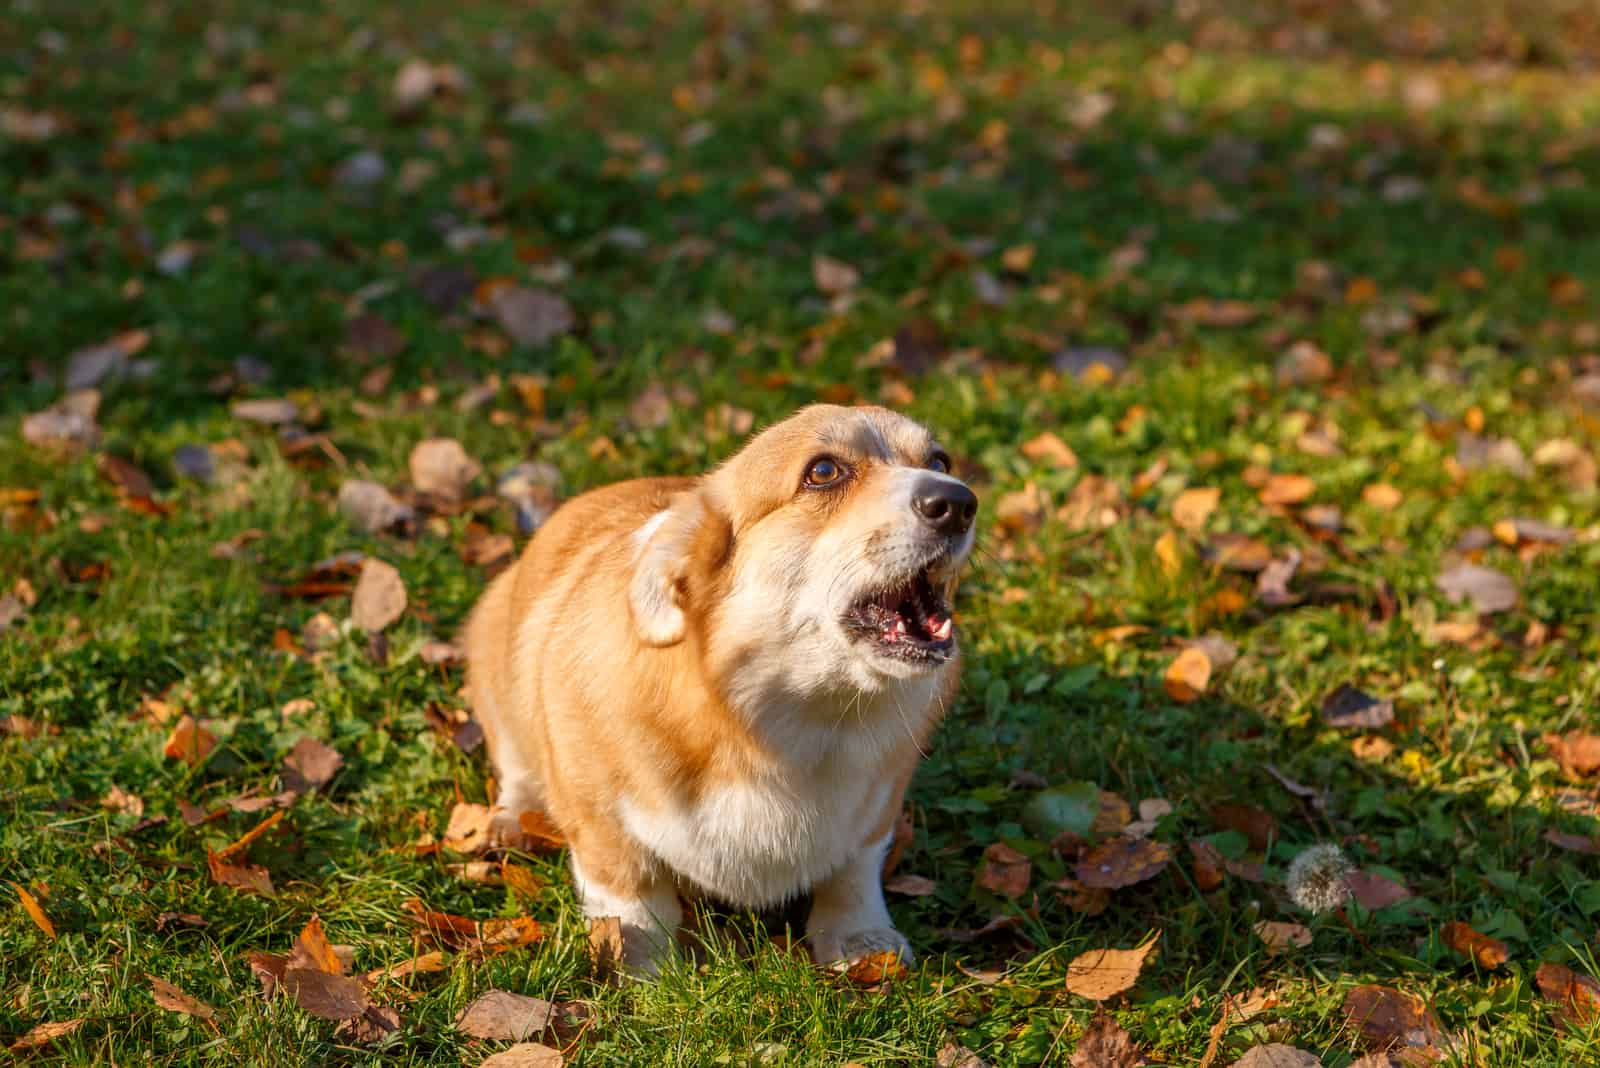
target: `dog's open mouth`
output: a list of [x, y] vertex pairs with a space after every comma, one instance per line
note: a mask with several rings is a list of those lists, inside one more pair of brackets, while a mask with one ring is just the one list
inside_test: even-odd
[[871, 642], [879, 653], [909, 660], [943, 660], [950, 656], [955, 644], [955, 625], [950, 606], [924, 569], [903, 583], [866, 596], [851, 607], [845, 617], [845, 624], [859, 639]]

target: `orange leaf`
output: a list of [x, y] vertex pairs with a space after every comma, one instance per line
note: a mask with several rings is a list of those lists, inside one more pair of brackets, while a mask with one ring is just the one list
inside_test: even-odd
[[1172, 518], [1183, 528], [1192, 532], [1202, 529], [1220, 502], [1220, 490], [1211, 487], [1185, 489], [1175, 500], [1172, 507]]
[[1094, 1001], [1103, 1001], [1128, 990], [1135, 984], [1147, 958], [1159, 940], [1161, 934], [1158, 930], [1153, 936], [1140, 946], [1130, 950], [1108, 949], [1093, 950], [1080, 955], [1069, 963], [1065, 983], [1066, 990]]
[[1031, 878], [1032, 864], [1028, 857], [1003, 842], [996, 842], [986, 848], [977, 877], [977, 883], [980, 887], [1007, 898], [1014, 899], [1026, 892]]
[[295, 942], [288, 966], [301, 968], [310, 967], [336, 975], [343, 974], [344, 968], [332, 946], [327, 940], [319, 917], [314, 915], [307, 923]]
[[1169, 530], [1161, 535], [1155, 544], [1154, 551], [1167, 577], [1174, 578], [1181, 572], [1183, 565], [1182, 556], [1177, 536], [1174, 532]]
[[180, 759], [193, 766], [205, 759], [215, 746], [216, 742], [214, 736], [189, 715], [184, 714], [164, 744], [164, 755], [170, 759]]
[[35, 924], [52, 940], [56, 938], [57, 933], [53, 923], [45, 913], [36, 898], [27, 890], [16, 882], [10, 882], [18, 895], [24, 909]]
[[908, 972], [898, 952], [893, 950], [887, 950], [868, 954], [851, 962], [843, 974], [851, 982], [865, 986], [875, 986], [904, 976]]
[[1300, 503], [1310, 498], [1315, 493], [1315, 484], [1309, 477], [1295, 474], [1272, 475], [1258, 493], [1263, 504], [1271, 506], [1286, 506]]
[[283, 819], [286, 813], [281, 810], [274, 813], [243, 835], [237, 840], [216, 853], [217, 860], [227, 861], [246, 850], [250, 845]]
[[1192, 646], [1183, 650], [1170, 664], [1164, 677], [1164, 688], [1168, 696], [1180, 703], [1190, 703], [1199, 699], [1205, 692], [1210, 680], [1212, 666], [1209, 657], [1198, 647]]
[[1441, 939], [1452, 949], [1476, 961], [1479, 966], [1487, 970], [1496, 968], [1508, 961], [1508, 947], [1504, 942], [1482, 934], [1463, 922], [1449, 922], [1441, 929]]
[[1058, 435], [1048, 430], [1022, 444], [1021, 449], [1024, 456], [1031, 460], [1047, 462], [1055, 468], [1068, 469], [1078, 466], [1079, 460], [1075, 453]]

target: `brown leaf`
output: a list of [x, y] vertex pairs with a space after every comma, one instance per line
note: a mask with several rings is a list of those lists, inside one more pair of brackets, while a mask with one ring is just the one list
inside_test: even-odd
[[1298, 571], [1302, 558], [1300, 550], [1290, 548], [1283, 557], [1271, 559], [1257, 576], [1257, 599], [1269, 607], [1287, 607], [1298, 603], [1302, 598], [1290, 590], [1289, 586]]
[[374, 1043], [400, 1029], [401, 1021], [398, 1012], [386, 1006], [369, 1005], [361, 1016], [341, 1022], [334, 1030], [334, 1039], [339, 1042], [366, 1045]]
[[899, 952], [893, 949], [866, 954], [849, 962], [841, 973], [848, 982], [867, 987], [879, 987], [883, 984], [905, 976], [908, 972]]
[[112, 787], [101, 800], [100, 806], [108, 811], [125, 813], [136, 818], [142, 817], [145, 810], [144, 800], [137, 795], [124, 791], [119, 785], [113, 783]]
[[1259, 573], [1272, 562], [1272, 550], [1265, 542], [1244, 535], [1228, 533], [1212, 536], [1205, 550], [1208, 559], [1217, 566], [1226, 570], [1245, 573]]
[[107, 453], [98, 458], [97, 467], [101, 475], [117, 489], [122, 496], [149, 499], [154, 492], [154, 486], [148, 474], [131, 462], [118, 456]]
[[355, 529], [368, 533], [403, 532], [413, 524], [416, 518], [414, 509], [396, 499], [385, 486], [368, 480], [350, 479], [341, 484], [337, 501], [338, 511]]
[[1271, 506], [1288, 506], [1301, 503], [1309, 499], [1315, 492], [1316, 487], [1314, 481], [1307, 476], [1296, 474], [1273, 474], [1261, 488], [1258, 495], [1262, 503]]
[[362, 977], [364, 982], [370, 986], [383, 979], [401, 979], [417, 974], [428, 974], [443, 971], [447, 966], [445, 955], [439, 951], [430, 951], [396, 964], [377, 968], [367, 972]]
[[273, 814], [262, 821], [248, 831], [237, 840], [222, 849], [215, 855], [222, 860], [228, 860], [244, 852], [252, 844], [285, 817], [285, 813], [281, 811]]
[[477, 998], [456, 1016], [455, 1025], [458, 1030], [475, 1037], [496, 1040], [522, 1041], [540, 1035], [551, 1025], [555, 1005], [545, 1000], [497, 990], [490, 990]]
[[1563, 735], [1547, 734], [1543, 740], [1551, 756], [1569, 778], [1576, 780], [1595, 775], [1600, 769], [1600, 736], [1574, 730]]
[[1173, 856], [1170, 845], [1147, 838], [1138, 839], [1119, 837], [1094, 848], [1079, 861], [1076, 871], [1077, 879], [1086, 886], [1094, 888], [1113, 889], [1134, 885], [1152, 878], [1166, 868]]
[[1120, 1026], [1113, 1017], [1101, 1008], [1084, 1031], [1068, 1062], [1071, 1068], [1137, 1068], [1148, 1063], [1144, 1054], [1127, 1031]]
[[1174, 521], [1181, 527], [1191, 532], [1195, 532], [1204, 528], [1209, 518], [1219, 505], [1221, 493], [1220, 489], [1212, 487], [1194, 487], [1183, 490], [1174, 501], [1171, 512]]
[[57, 1039], [68, 1036], [78, 1030], [86, 1021], [81, 1018], [64, 1021], [43, 1023], [35, 1026], [11, 1044], [9, 1050], [14, 1053], [20, 1053], [41, 1048], [50, 1044]]
[[525, 844], [528, 848], [554, 852], [566, 847], [567, 842], [566, 838], [542, 810], [522, 810], [517, 814], [518, 826], [525, 838]]
[[996, 842], [987, 847], [979, 867], [976, 881], [979, 886], [991, 892], [1010, 899], [1018, 898], [1027, 891], [1032, 871], [1032, 862], [1028, 857], [1003, 842]]
[[451, 438], [432, 438], [418, 442], [409, 455], [409, 469], [412, 483], [420, 491], [453, 503], [458, 503], [466, 498], [470, 484], [482, 473], [482, 466], [466, 452], [459, 442]]
[[1502, 572], [1472, 564], [1462, 563], [1442, 572], [1436, 579], [1435, 584], [1452, 602], [1471, 601], [1475, 610], [1483, 614], [1493, 614], [1510, 610], [1518, 604], [1520, 596], [1516, 583]]
[[1555, 829], [1545, 831], [1544, 839], [1563, 850], [1589, 855], [1600, 855], [1600, 838], [1563, 832]]
[[238, 401], [231, 405], [230, 410], [234, 417], [246, 421], [271, 425], [292, 423], [300, 419], [300, 409], [294, 402], [286, 399], [253, 399]]
[[528, 1043], [519, 1043], [488, 1057], [481, 1062], [480, 1068], [562, 1068], [566, 1059], [560, 1050], [542, 1044]]
[[1363, 870], [1357, 870], [1346, 874], [1345, 882], [1355, 901], [1370, 911], [1388, 907], [1413, 896], [1406, 887], [1380, 874]]
[[1564, 1029], [1588, 1027], [1600, 1014], [1600, 984], [1590, 977], [1558, 964], [1547, 962], [1539, 966], [1535, 978], [1542, 995], [1557, 1004], [1553, 1011], [1558, 1024]]
[[315, 968], [300, 968], [290, 967], [285, 969], [281, 983], [282, 988], [304, 1011], [323, 1019], [335, 1021], [348, 1020], [363, 1015], [370, 1004], [365, 987], [355, 979]]
[[988, 1064], [967, 1047], [951, 1042], [944, 1045], [936, 1053], [934, 1062], [935, 1068], [989, 1068]]
[[319, 917], [314, 914], [299, 934], [288, 958], [287, 967], [320, 970], [336, 975], [345, 974], [346, 968], [335, 949], [327, 940]]
[[860, 272], [850, 264], [818, 253], [812, 259], [812, 275], [817, 288], [829, 296], [835, 296], [853, 290], [860, 282]]
[[475, 854], [487, 849], [491, 843], [492, 809], [485, 805], [463, 802], [458, 802], [452, 810], [450, 820], [442, 839], [443, 844], [448, 848], [457, 852]]
[[892, 877], [883, 884], [883, 888], [887, 891], [910, 897], [918, 897], [929, 896], [937, 891], [937, 883], [933, 880], [923, 876], [906, 873], [902, 873]]
[[626, 959], [624, 942], [620, 918], [615, 916], [604, 916], [591, 918], [588, 939], [589, 951], [597, 976], [606, 977], [620, 972]]
[[1298, 923], [1262, 920], [1252, 926], [1255, 933], [1274, 955], [1292, 950], [1303, 948], [1311, 944], [1312, 934], [1308, 928]]
[[1217, 328], [1233, 328], [1247, 325], [1259, 317], [1261, 310], [1251, 303], [1233, 299], [1219, 300], [1196, 298], [1179, 305], [1169, 306], [1165, 309], [1167, 315], [1181, 322]]
[[57, 935], [55, 927], [33, 894], [16, 882], [9, 883], [16, 891], [23, 908], [35, 925], [51, 940], [55, 939]]
[[1322, 1068], [1322, 1061], [1316, 1056], [1306, 1051], [1284, 1044], [1274, 1043], [1253, 1048], [1237, 1059], [1230, 1068]]
[[263, 867], [249, 863], [234, 864], [222, 859], [218, 853], [208, 851], [208, 868], [213, 881], [219, 884], [271, 897], [276, 894], [268, 871]]
[[1191, 703], [1199, 699], [1205, 692], [1210, 680], [1212, 665], [1210, 659], [1202, 649], [1192, 646], [1183, 650], [1169, 665], [1163, 679], [1163, 685], [1168, 697], [1180, 703]]
[[1278, 837], [1278, 827], [1275, 817], [1264, 810], [1253, 806], [1229, 803], [1213, 806], [1210, 813], [1214, 823], [1223, 828], [1243, 833], [1249, 840], [1252, 849], [1263, 852], [1272, 840]]
[[286, 757], [281, 771], [284, 787], [294, 793], [306, 793], [326, 785], [343, 764], [343, 758], [340, 753], [315, 738], [307, 737], [298, 741]]
[[1134, 986], [1144, 965], [1160, 938], [1160, 931], [1143, 944], [1131, 950], [1105, 949], [1093, 950], [1080, 955], [1069, 963], [1064, 986], [1070, 992], [1094, 1001], [1103, 1001], [1126, 991]]
[[1365, 503], [1374, 508], [1381, 511], [1391, 511], [1398, 507], [1403, 501], [1403, 495], [1400, 490], [1388, 483], [1380, 482], [1370, 484], [1363, 488], [1362, 498]]
[[1352, 686], [1342, 685], [1324, 699], [1321, 708], [1323, 719], [1328, 725], [1341, 729], [1379, 729], [1392, 723], [1394, 719], [1394, 706], [1392, 701], [1377, 699]]
[[215, 1015], [215, 1010], [207, 1004], [185, 993], [177, 987], [163, 979], [147, 973], [146, 977], [151, 983], [153, 998], [158, 1006], [171, 1011], [207, 1020], [212, 1019]]
[[1351, 990], [1345, 998], [1343, 1009], [1347, 1024], [1359, 1033], [1370, 1047], [1380, 1050], [1400, 1048], [1426, 1053], [1449, 1045], [1449, 1039], [1426, 1004], [1419, 998], [1392, 988], [1378, 985], [1364, 985]]
[[1454, 921], [1444, 925], [1441, 931], [1441, 939], [1449, 947], [1474, 961], [1485, 970], [1492, 970], [1506, 963], [1509, 957], [1507, 944], [1502, 941], [1480, 933], [1465, 923]]
[[185, 714], [180, 719], [167, 739], [163, 751], [168, 759], [180, 759], [192, 766], [201, 762], [215, 747], [216, 739], [206, 728], [198, 723], [192, 716]]
[[400, 618], [407, 606], [406, 590], [400, 574], [393, 566], [376, 559], [367, 559], [362, 566], [360, 577], [352, 594], [351, 617], [357, 627], [370, 633], [380, 632]]
[[1078, 466], [1079, 461], [1074, 451], [1058, 435], [1047, 430], [1022, 444], [1021, 451], [1028, 459], [1047, 463], [1058, 469], [1070, 469]]
[[551, 291], [519, 286], [506, 286], [495, 290], [489, 302], [490, 310], [499, 326], [520, 345], [536, 348], [574, 330], [576, 320], [572, 307], [565, 298]]

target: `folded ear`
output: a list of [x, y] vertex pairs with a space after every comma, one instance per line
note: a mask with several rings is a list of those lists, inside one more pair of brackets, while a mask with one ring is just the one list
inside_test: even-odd
[[726, 538], [727, 522], [713, 512], [700, 492], [688, 491], [674, 495], [668, 508], [651, 517], [635, 534], [634, 572], [629, 585], [629, 602], [634, 624], [642, 641], [651, 646], [669, 646], [683, 639], [686, 631], [686, 612], [693, 589], [722, 556]]

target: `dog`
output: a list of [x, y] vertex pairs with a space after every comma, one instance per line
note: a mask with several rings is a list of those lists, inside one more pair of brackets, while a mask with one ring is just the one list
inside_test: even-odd
[[642, 478], [588, 491], [557, 508], [514, 564], [493, 581], [471, 613], [465, 632], [469, 695], [499, 782], [493, 834], [504, 845], [519, 841], [519, 812], [542, 809], [567, 837], [575, 886], [587, 916], [620, 918], [626, 965], [652, 975], [671, 952], [684, 913], [680, 893], [760, 910], [811, 894], [805, 940], [819, 964], [888, 951], [912, 958], [883, 901], [881, 870], [914, 768], [956, 685], [960, 661], [951, 599], [973, 544], [978, 500], [925, 427], [885, 408], [816, 405], [758, 433], [727, 461], [701, 477]]

